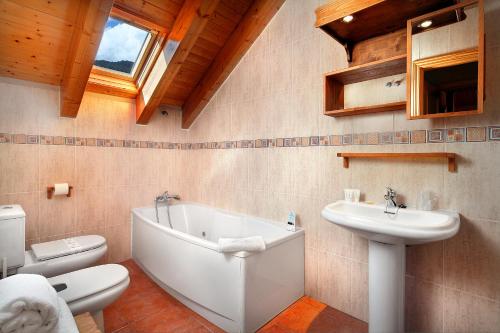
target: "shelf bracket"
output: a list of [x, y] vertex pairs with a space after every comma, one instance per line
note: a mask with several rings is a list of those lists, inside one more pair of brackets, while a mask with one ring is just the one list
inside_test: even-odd
[[448, 171], [451, 172], [456, 172], [456, 156], [449, 156], [448, 159]]
[[348, 62], [352, 62], [352, 56], [353, 48], [353, 44], [348, 42], [345, 42], [343, 45], [345, 49], [347, 57], [347, 60]]

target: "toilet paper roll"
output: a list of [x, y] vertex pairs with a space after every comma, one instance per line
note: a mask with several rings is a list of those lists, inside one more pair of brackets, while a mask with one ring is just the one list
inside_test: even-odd
[[54, 186], [55, 190], [54, 191], [54, 195], [67, 195], [69, 192], [69, 187], [68, 183], [62, 183], [58, 184], [55, 184]]

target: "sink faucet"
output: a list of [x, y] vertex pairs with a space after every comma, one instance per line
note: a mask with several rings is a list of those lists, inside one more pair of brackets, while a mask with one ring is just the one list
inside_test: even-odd
[[[386, 195], [385, 193], [384, 198], [386, 201], [386, 208], [384, 212], [384, 213], [389, 214], [397, 214], [398, 210], [401, 208], [406, 208], [406, 204], [402, 204], [398, 205], [396, 202], [397, 193], [390, 187], [386, 187]], [[396, 210], [394, 211], [388, 210], [390, 209], [388, 208], [393, 208]]]
[[169, 207], [170, 209], [169, 200], [172, 200], [170, 199], [180, 200], [180, 196], [178, 195], [170, 195], [167, 190], [160, 195], [156, 197], [154, 201], [155, 203], [155, 207], [156, 217], [157, 223], [160, 223], [159, 219], [158, 210], [158, 203], [165, 203], [167, 210], [168, 223], [169, 223], [171, 229], [173, 229], [170, 216], [170, 212]]

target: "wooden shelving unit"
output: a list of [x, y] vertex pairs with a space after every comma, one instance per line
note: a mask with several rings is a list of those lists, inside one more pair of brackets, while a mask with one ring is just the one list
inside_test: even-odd
[[375, 159], [415, 159], [435, 159], [437, 158], [446, 159], [448, 163], [448, 172], [456, 172], [456, 159], [457, 155], [454, 153], [441, 152], [421, 153], [353, 153], [345, 152], [343, 153], [338, 153], [337, 156], [343, 158], [343, 164], [344, 168], [349, 168], [349, 159], [352, 158]]
[[343, 94], [344, 86], [345, 85], [407, 72], [406, 71], [406, 55], [404, 54], [380, 60], [328, 73], [324, 75], [325, 85], [325, 89], [324, 93], [325, 99], [325, 115], [336, 117], [389, 111], [406, 110], [406, 102], [396, 102], [377, 105], [349, 108], [344, 109], [344, 98]]
[[[351, 61], [353, 49], [356, 43], [379, 36], [387, 34], [406, 27], [406, 23], [408, 19], [415, 17], [456, 4], [453, 0], [428, 0], [412, 1], [390, 0], [372, 0], [368, 1], [352, 0], [346, 0], [341, 2], [330, 2], [316, 9], [316, 27], [321, 29], [345, 47], [347, 53], [348, 61]], [[352, 15], [355, 18], [349, 23], [342, 22], [342, 18], [348, 15]]]
[[[398, 74], [406, 73], [406, 20], [453, 5], [456, 0], [427, 0], [411, 1], [391, 0], [342, 0], [328, 3], [316, 9], [316, 27], [321, 29], [341, 44], [346, 49], [347, 59], [351, 66], [345, 69], [324, 74], [324, 114], [335, 117], [389, 111], [406, 110], [406, 102], [398, 102], [344, 109], [344, 85], [365, 81]], [[343, 18], [352, 15], [352, 21], [344, 22]]]

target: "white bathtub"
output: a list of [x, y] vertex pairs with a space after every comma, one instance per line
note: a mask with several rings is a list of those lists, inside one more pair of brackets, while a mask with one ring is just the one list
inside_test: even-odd
[[[156, 223], [155, 210], [149, 207], [132, 209], [132, 257], [157, 283], [187, 306], [218, 326], [229, 332], [253, 332], [275, 316], [304, 294], [304, 230], [293, 232], [287, 231], [284, 223], [280, 224], [254, 217], [229, 212], [194, 203], [180, 203], [171, 206], [170, 211], [173, 229], [168, 226], [166, 208], [160, 208], [160, 224]], [[239, 252], [232, 254], [225, 254], [218, 252], [217, 242], [219, 237], [236, 238], [261, 235], [266, 243], [266, 250], [258, 253]]]

